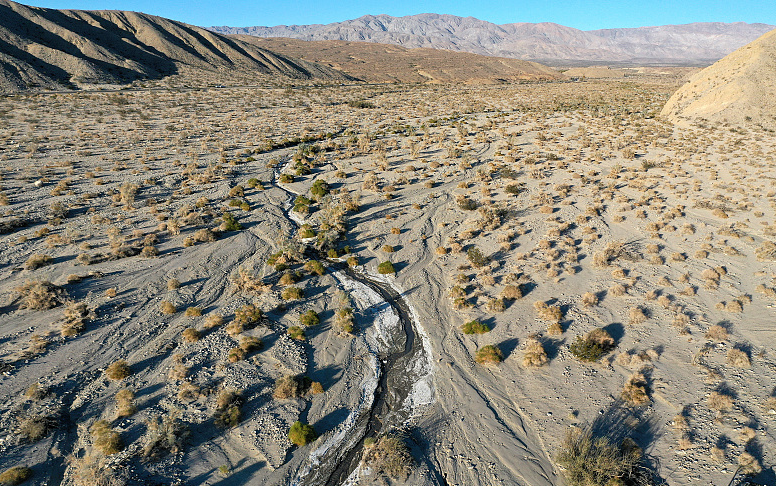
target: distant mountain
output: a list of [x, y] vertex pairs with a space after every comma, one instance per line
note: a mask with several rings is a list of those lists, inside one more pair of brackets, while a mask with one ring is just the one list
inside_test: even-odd
[[58, 88], [80, 84], [104, 84], [127, 83], [137, 79], [156, 79], [175, 74], [187, 74], [195, 77], [207, 75], [209, 79], [232, 79], [237, 75], [253, 76], [264, 75], [301, 79], [314, 78], [343, 80], [349, 77], [330, 68], [276, 54], [241, 41], [197, 27], [162, 18], [135, 12], [60, 10], [31, 7], [5, 0], [0, 0], [0, 92], [24, 91], [30, 87]]
[[332, 67], [358, 79], [369, 82], [448, 83], [490, 84], [526, 80], [549, 80], [563, 77], [558, 71], [537, 63], [523, 60], [486, 56], [470, 53], [436, 49], [410, 49], [400, 46], [372, 43], [340, 41], [307, 41], [285, 38], [259, 38], [240, 34], [236, 38], [277, 53]]
[[740, 48], [712, 65], [692, 76], [685, 85], [675, 92], [660, 113], [675, 122], [702, 120], [743, 125], [757, 124], [771, 130], [776, 130], [776, 29], [745, 46]]
[[584, 31], [552, 23], [516, 23], [499, 25], [469, 17], [433, 14], [421, 14], [396, 18], [388, 15], [369, 15], [353, 20], [329, 24], [299, 25], [267, 27], [210, 27], [210, 30], [225, 34], [244, 34], [261, 37], [285, 37], [306, 40], [340, 40], [394, 44], [409, 48], [435, 48], [528, 60], [554, 65], [573, 65], [599, 63], [648, 65], [653, 64], [700, 65], [710, 64], [776, 27], [768, 24], [726, 23], [696, 23], [680, 25]]

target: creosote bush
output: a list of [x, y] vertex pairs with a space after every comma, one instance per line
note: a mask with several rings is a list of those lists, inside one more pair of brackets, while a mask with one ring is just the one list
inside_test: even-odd
[[394, 274], [395, 270], [391, 262], [389, 261], [385, 261], [383, 262], [382, 262], [378, 265], [377, 270], [379, 274]]
[[289, 441], [298, 446], [304, 446], [316, 439], [317, 435], [314, 429], [311, 425], [302, 423], [301, 421], [296, 421], [291, 427], [288, 434]]
[[596, 361], [605, 354], [613, 349], [616, 343], [609, 333], [603, 329], [599, 328], [588, 333], [585, 337], [577, 336], [575, 341], [571, 344], [569, 350], [575, 357], [583, 361], [590, 362]]
[[302, 326], [309, 327], [317, 325], [320, 323], [320, 319], [317, 313], [313, 310], [309, 310], [300, 316], [300, 323]]
[[281, 293], [281, 297], [285, 300], [297, 300], [303, 298], [303, 293], [301, 288], [295, 287], [286, 287]]
[[464, 334], [483, 334], [489, 332], [490, 330], [489, 326], [476, 320], [472, 320], [462, 325], [461, 329]]

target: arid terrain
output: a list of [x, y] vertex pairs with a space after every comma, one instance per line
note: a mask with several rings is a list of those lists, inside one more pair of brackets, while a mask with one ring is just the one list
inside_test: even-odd
[[[450, 485], [735, 484], [776, 482], [776, 327], [776, 143], [767, 104], [757, 117], [715, 118], [680, 107], [686, 87], [699, 99], [717, 89], [697, 84], [732, 62], [751, 78], [773, 68], [772, 35], [767, 35], [686, 80], [688, 69], [584, 69], [518, 83], [358, 84], [324, 59], [301, 61], [321, 77], [279, 72], [250, 87], [203, 68], [85, 91], [31, 91], [0, 96], [0, 484], [69, 485]], [[758, 103], [749, 98], [732, 107], [740, 114]]]

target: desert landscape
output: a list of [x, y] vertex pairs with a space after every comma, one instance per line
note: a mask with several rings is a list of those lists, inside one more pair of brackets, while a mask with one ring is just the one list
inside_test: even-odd
[[[5, 48], [0, 103], [0, 484], [61, 485], [594, 485], [775, 484], [776, 444], [776, 136], [774, 72], [776, 36], [769, 32], [708, 67], [579, 67], [566, 71], [514, 59], [341, 41], [304, 42], [229, 36], [143, 14], [38, 9], [0, 0], [0, 7], [37, 26], [24, 31], [2, 23], [3, 42], [25, 52], [45, 52], [46, 68]], [[64, 56], [44, 31], [96, 47]], [[135, 64], [118, 74], [124, 42], [133, 44]], [[188, 35], [180, 50], [158, 54], [175, 32]], [[78, 22], [100, 25], [109, 33], [90, 40]], [[151, 55], [167, 58], [166, 72]]]

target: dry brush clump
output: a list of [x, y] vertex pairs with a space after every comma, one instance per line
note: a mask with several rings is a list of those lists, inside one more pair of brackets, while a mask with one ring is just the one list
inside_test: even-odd
[[641, 465], [643, 452], [631, 439], [626, 438], [619, 444], [613, 443], [608, 437], [595, 437], [591, 431], [575, 428], [567, 434], [556, 457], [556, 461], [564, 468], [564, 475], [570, 486], [610, 486], [622, 484], [641, 484], [638, 479], [644, 479], [644, 470]]
[[583, 337], [577, 336], [574, 342], [570, 345], [569, 350], [576, 358], [586, 362], [593, 362], [597, 361], [605, 354], [612, 350], [616, 345], [615, 341], [605, 329], [599, 328], [591, 331]]
[[542, 343], [538, 339], [530, 338], [526, 342], [523, 357], [523, 366], [528, 367], [541, 367], [548, 363], [549, 359]]
[[377, 439], [369, 438], [364, 441], [364, 454], [362, 460], [364, 464], [373, 470], [376, 478], [381, 478], [386, 476], [389, 478], [402, 481], [408, 478], [413, 466], [414, 461], [406, 444], [401, 438], [396, 436], [387, 435], [382, 436]]
[[53, 308], [59, 305], [65, 301], [66, 293], [64, 289], [45, 280], [28, 280], [22, 285], [16, 288], [21, 300], [19, 307], [22, 309], [39, 310], [44, 310]]

